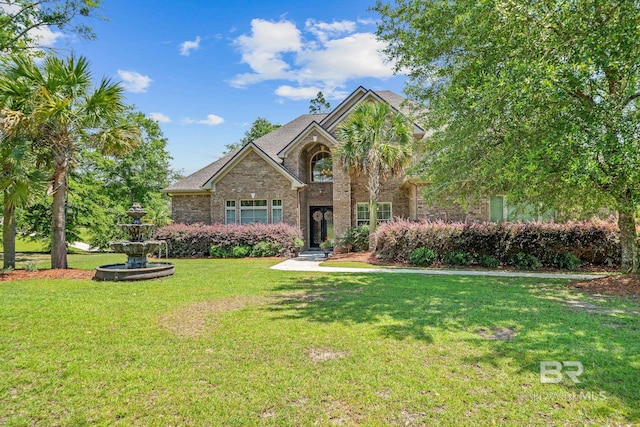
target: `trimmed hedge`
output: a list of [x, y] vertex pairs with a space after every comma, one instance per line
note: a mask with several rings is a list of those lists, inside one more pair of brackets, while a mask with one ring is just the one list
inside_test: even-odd
[[292, 257], [298, 254], [303, 244], [301, 230], [285, 223], [271, 224], [254, 223], [245, 225], [233, 225], [215, 224], [211, 225], [197, 224], [173, 224], [158, 229], [155, 234], [155, 239], [167, 241], [169, 256], [177, 258], [184, 257], [206, 257], [210, 255], [211, 246], [219, 247], [221, 252], [237, 247], [249, 247], [249, 250], [259, 243], [266, 242], [279, 250], [278, 256]]
[[[479, 257], [490, 256], [507, 264], [518, 252], [536, 257], [544, 265], [558, 265], [558, 253], [570, 254], [582, 262], [604, 265], [609, 264], [619, 264], [621, 259], [619, 235], [619, 231], [615, 223], [606, 221], [570, 222], [565, 224], [533, 222], [529, 223], [473, 223], [413, 222], [405, 220], [400, 220], [382, 225], [376, 230], [376, 255], [382, 259], [405, 262], [410, 261], [411, 254], [416, 248], [426, 247], [441, 255], [457, 251], [475, 254]], [[565, 254], [563, 260], [568, 259]]]

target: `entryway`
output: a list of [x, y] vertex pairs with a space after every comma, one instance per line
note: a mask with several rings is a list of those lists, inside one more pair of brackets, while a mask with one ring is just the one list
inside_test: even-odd
[[326, 240], [334, 240], [333, 225], [333, 208], [330, 206], [316, 206], [314, 207], [310, 207], [310, 235], [309, 244], [310, 248], [318, 248], [321, 243]]

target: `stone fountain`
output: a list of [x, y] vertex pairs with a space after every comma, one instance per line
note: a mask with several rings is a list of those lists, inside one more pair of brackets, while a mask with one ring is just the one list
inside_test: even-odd
[[100, 280], [122, 281], [143, 280], [169, 276], [174, 274], [174, 264], [166, 262], [148, 262], [146, 254], [158, 251], [165, 242], [154, 240], [145, 240], [156, 226], [149, 224], [142, 224], [141, 219], [146, 213], [138, 203], [134, 203], [126, 214], [133, 219], [131, 224], [119, 224], [120, 228], [131, 236], [128, 241], [108, 242], [114, 252], [127, 254], [127, 263], [105, 265], [97, 267], [95, 279]]

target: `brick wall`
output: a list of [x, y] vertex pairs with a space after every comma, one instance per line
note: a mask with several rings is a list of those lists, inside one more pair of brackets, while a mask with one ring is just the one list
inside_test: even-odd
[[187, 223], [185, 224], [202, 223], [208, 224], [211, 222], [210, 207], [210, 201], [211, 197], [209, 193], [183, 195], [179, 194], [172, 194], [172, 218], [175, 223]]

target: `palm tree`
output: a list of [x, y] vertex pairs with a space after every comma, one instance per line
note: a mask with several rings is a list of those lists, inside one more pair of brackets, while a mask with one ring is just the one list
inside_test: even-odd
[[31, 148], [31, 141], [26, 138], [24, 134], [25, 123], [24, 116], [19, 112], [4, 107], [0, 112], [0, 191], [2, 191], [3, 209], [2, 238], [4, 256], [3, 263], [3, 269], [15, 268], [16, 259], [15, 254], [16, 223], [15, 212], [17, 207], [26, 204], [37, 190], [41, 189], [45, 178], [36, 166]]
[[346, 120], [338, 126], [336, 134], [338, 142], [334, 150], [336, 155], [340, 160], [345, 171], [349, 171], [353, 177], [366, 177], [369, 194], [369, 250], [373, 251], [375, 247], [374, 231], [377, 225], [377, 205], [381, 184], [385, 182], [388, 177], [398, 177], [404, 173], [404, 169], [412, 159], [413, 151], [413, 126], [406, 116], [392, 109], [389, 104], [382, 102], [362, 102], [355, 107]]
[[34, 140], [39, 150], [45, 152], [53, 165], [49, 183], [49, 193], [53, 196], [51, 228], [52, 235], [51, 254], [51, 268], [67, 268], [66, 225], [67, 175], [75, 165], [79, 150], [87, 145], [108, 154], [124, 153], [138, 145], [139, 130], [130, 126], [123, 118], [127, 108], [124, 103], [123, 88], [105, 78], [94, 88], [88, 61], [83, 57], [62, 59], [49, 55], [39, 67], [31, 57], [12, 57], [5, 69], [5, 77], [0, 85], [0, 99], [10, 100], [24, 112], [34, 128]]

